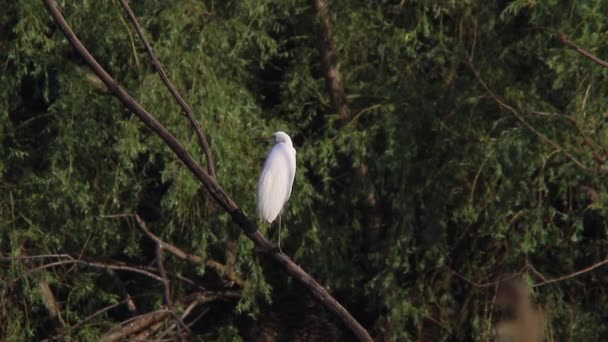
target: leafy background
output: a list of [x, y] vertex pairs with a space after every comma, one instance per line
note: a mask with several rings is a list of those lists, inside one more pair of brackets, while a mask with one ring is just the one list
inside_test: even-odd
[[[291, 134], [298, 153], [298, 174], [284, 220], [283, 249], [341, 300], [378, 340], [490, 340], [500, 315], [495, 311], [496, 286], [480, 286], [517, 271], [530, 286], [533, 303], [545, 314], [543, 329], [548, 340], [602, 340], [608, 337], [605, 267], [563, 281], [542, 285], [543, 281], [576, 271], [606, 259], [606, 219], [607, 70], [563, 47], [558, 38], [561, 32], [597, 56], [608, 56], [606, 1], [330, 1], [334, 40], [353, 118], [344, 126], [335, 114], [325, 84], [319, 58], [318, 18], [308, 1], [148, 1], [131, 3], [169, 77], [178, 85], [210, 139], [220, 185], [254, 218], [257, 176], [269, 147], [258, 139], [280, 129]], [[42, 260], [6, 259], [10, 256], [64, 253], [144, 265], [154, 261], [153, 245], [129, 219], [110, 216], [138, 212], [158, 236], [198, 256], [228, 261], [224, 251], [227, 243], [235, 255], [232, 266], [248, 283], [238, 300], [211, 304], [196, 333], [204, 339], [251, 339], [269, 319], [290, 320], [285, 307], [331, 319], [302, 293], [303, 289], [256, 255], [253, 247], [163, 144], [116, 100], [90, 71], [56, 27], [39, 0], [6, 2], [0, 15], [0, 253], [0, 334], [7, 340], [45, 339], [94, 340], [131, 315], [119, 306], [76, 326], [93, 312], [123, 300], [106, 271], [84, 267], [59, 267], [36, 270]], [[109, 72], [203, 161], [194, 133], [151, 66], [118, 1], [59, 2], [75, 32]], [[119, 272], [142, 313], [163, 306], [163, 286], [134, 274]], [[170, 272], [188, 275], [207, 288], [222, 288], [220, 275], [167, 256], [166, 267]], [[47, 281], [60, 306], [61, 324], [50, 320], [37, 283]], [[172, 282], [176, 299], [192, 291], [191, 284]], [[370, 214], [380, 222], [380, 233], [371, 240], [368, 231]], [[521, 117], [521, 121], [486, 90], [480, 79]], [[373, 214], [365, 204], [371, 193], [378, 200]], [[276, 240], [274, 226], [266, 232]]]

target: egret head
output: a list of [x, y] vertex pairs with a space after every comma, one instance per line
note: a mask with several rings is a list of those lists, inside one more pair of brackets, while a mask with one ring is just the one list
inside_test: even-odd
[[284, 132], [280, 131], [273, 133], [272, 137], [274, 142], [279, 143], [285, 143], [289, 145], [290, 146], [292, 146], [292, 142], [289, 136], [289, 135]]

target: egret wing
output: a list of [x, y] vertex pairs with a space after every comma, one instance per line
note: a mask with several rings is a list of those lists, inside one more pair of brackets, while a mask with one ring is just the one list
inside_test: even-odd
[[281, 143], [274, 146], [266, 159], [258, 185], [257, 194], [258, 211], [263, 218], [268, 222], [274, 221], [281, 211], [291, 192], [291, 189], [295, 175], [295, 150], [291, 147]]

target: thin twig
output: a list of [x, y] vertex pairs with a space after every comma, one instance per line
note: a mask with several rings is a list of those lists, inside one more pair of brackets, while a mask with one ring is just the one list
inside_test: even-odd
[[175, 246], [164, 241], [150, 231], [145, 222], [139, 215], [135, 214], [133, 216], [138, 224], [139, 228], [152, 240], [164, 250], [183, 260], [185, 260], [196, 265], [204, 265], [212, 269], [225, 276], [229, 280], [244, 289], [246, 283], [241, 277], [232, 271], [228, 270], [226, 266], [212, 259], [208, 259], [203, 262], [203, 259], [196, 255], [190, 254]]
[[58, 258], [63, 258], [68, 260], [62, 260], [43, 265], [29, 270], [16, 279], [15, 281], [37, 271], [57, 266], [65, 265], [78, 264], [103, 269], [127, 271], [141, 274], [162, 282], [164, 280], [157, 275], [147, 270], [145, 266], [130, 265], [123, 263], [110, 263], [95, 261], [91, 261], [80, 259], [76, 259], [72, 256], [68, 254], [58, 254], [54, 255], [50, 255], [29, 257], [0, 257], [0, 260], [31, 259], [43, 257]]
[[88, 266], [95, 268], [125, 271], [131, 272], [138, 273], [153, 279], [163, 282], [163, 279], [157, 275], [146, 270], [141, 266], [132, 266], [124, 264], [117, 265], [103, 262], [91, 261], [80, 260], [71, 258], [71, 260], [64, 260], [55, 262], [38, 267], [33, 269], [29, 271], [25, 274], [23, 276], [27, 275], [36, 271], [52, 267], [71, 264], [78, 264]]
[[117, 287], [121, 295], [124, 300], [123, 300], [127, 305], [129, 312], [134, 313], [136, 312], [137, 308], [135, 304], [124, 283], [123, 282], [114, 270], [108, 268], [107, 272], [113, 279], [115, 284]]
[[467, 63], [478, 81], [486, 91], [494, 100], [497, 104], [511, 112], [518, 121], [548, 144], [564, 153], [567, 157], [579, 167], [584, 170], [588, 170], [588, 168], [574, 157], [573, 155], [558, 144], [539, 131], [533, 126], [527, 122], [519, 112], [511, 106], [505, 102], [497, 95], [493, 91], [481, 77], [479, 73], [471, 63]]
[[484, 283], [480, 283], [472, 280], [462, 275], [456, 271], [448, 267], [447, 269], [453, 274], [457, 277], [474, 286], [475, 287], [480, 288], [484, 288], [494, 286], [499, 283], [500, 283], [500, 280]]
[[102, 308], [98, 310], [93, 313], [69, 328], [72, 330], [77, 328], [85, 324], [92, 319], [116, 307], [126, 303], [127, 301], [126, 299], [116, 303], [112, 304]]
[[198, 121], [197, 120], [191, 108], [183, 98], [168, 77], [160, 62], [154, 53], [150, 44], [145, 35], [142, 28], [133, 12], [129, 6], [126, 0], [119, 0], [121, 4], [135, 28], [141, 40], [144, 45], [153, 65], [164, 83], [186, 115], [196, 133], [200, 145], [206, 157], [207, 167], [209, 174], [212, 178], [216, 178], [214, 162], [213, 161], [210, 148], [207, 140]]
[[175, 321], [175, 325], [177, 329], [178, 336], [182, 337], [181, 328], [182, 326], [189, 330], [187, 326], [183, 322], [179, 316], [175, 312], [175, 311], [171, 295], [171, 288], [169, 280], [163, 263], [164, 259], [164, 255], [162, 245], [159, 243], [157, 243], [156, 248], [156, 257], [157, 265], [159, 273], [163, 279], [164, 289], [164, 293], [165, 303], [172, 315]]
[[[583, 144], [587, 146], [591, 149], [592, 156], [594, 161], [600, 166], [602, 166], [606, 160], [606, 156], [598, 151], [598, 148], [592, 140], [579, 125], [575, 117], [570, 114], [566, 113], [563, 114], [559, 113], [554, 113], [539, 111], [533, 111], [528, 111], [529, 113], [540, 116], [562, 118], [569, 122], [579, 133], [583, 139]], [[605, 151], [604, 147], [600, 146], [601, 149]]]
[[573, 278], [577, 276], [591, 271], [606, 264], [608, 264], [608, 258], [597, 263], [585, 268], [575, 272], [565, 275], [552, 279], [542, 281], [542, 282], [532, 285], [532, 287], [536, 287], [545, 285], [566, 280]]
[[559, 34], [559, 38], [561, 43], [571, 48], [575, 51], [583, 56], [604, 67], [608, 67], [608, 62], [605, 61], [599, 58], [585, 50], [580, 47], [573, 42], [568, 39], [567, 40], [567, 36], [563, 34]]
[[163, 262], [164, 259], [163, 250], [160, 244], [156, 244], [156, 258], [158, 270], [161, 277], [162, 277], [165, 289], [164, 295], [166, 304], [171, 311], [173, 305], [171, 297], [170, 282], [167, 276], [165, 268]]
[[[116, 303], [112, 304], [102, 308], [94, 312], [76, 324], [68, 328], [71, 330], [73, 330], [85, 324], [89, 321], [98, 316], [111, 309], [126, 303], [126, 299]], [[140, 294], [138, 295], [133, 296], [135, 297], [139, 297], [150, 296], [150, 294]], [[60, 334], [63, 335], [64, 333]]]

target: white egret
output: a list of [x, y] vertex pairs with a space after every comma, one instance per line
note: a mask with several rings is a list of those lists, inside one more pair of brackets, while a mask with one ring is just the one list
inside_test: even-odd
[[285, 204], [290, 197], [295, 176], [296, 170], [296, 151], [293, 147], [290, 137], [285, 133], [280, 131], [273, 134], [272, 138], [276, 143], [272, 148], [266, 159], [258, 184], [257, 191], [257, 205], [259, 213], [265, 221], [270, 224], [279, 216], [279, 240], [278, 245], [280, 251], [280, 231], [281, 221], [280, 214]]

